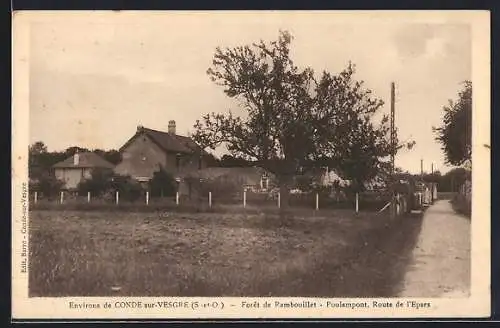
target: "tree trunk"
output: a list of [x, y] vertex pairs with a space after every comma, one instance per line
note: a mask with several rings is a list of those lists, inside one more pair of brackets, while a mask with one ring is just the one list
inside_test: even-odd
[[289, 201], [290, 187], [292, 179], [292, 176], [288, 175], [285, 175], [280, 177], [279, 181], [280, 185], [279, 184], [280, 196], [280, 218], [282, 221], [286, 221], [291, 215], [290, 211], [289, 210]]

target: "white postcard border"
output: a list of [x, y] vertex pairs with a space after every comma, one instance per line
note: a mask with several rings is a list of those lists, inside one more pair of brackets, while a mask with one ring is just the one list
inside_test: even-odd
[[[29, 97], [30, 24], [41, 15], [68, 15], [79, 17], [90, 14], [86, 12], [33, 12], [16, 12], [13, 16], [13, 51], [12, 180], [12, 306], [12, 317], [16, 319], [75, 318], [99, 319], [120, 318], [138, 319], [223, 318], [375, 318], [448, 317], [484, 317], [490, 314], [490, 149], [483, 146], [490, 143], [490, 28], [489, 11], [436, 11], [366, 12], [344, 11], [338, 13], [339, 21], [357, 19], [361, 17], [372, 19], [392, 19], [413, 21], [440, 22], [458, 21], [470, 23], [472, 29], [472, 49], [474, 96], [473, 125], [473, 196], [472, 201], [471, 296], [466, 299], [422, 299], [418, 298], [364, 299], [261, 298], [186, 298], [182, 297], [140, 298], [84, 298], [28, 298], [28, 274], [20, 271], [27, 256], [21, 256], [27, 246], [29, 219], [23, 220], [23, 211], [29, 203], [25, 193], [28, 187]], [[370, 302], [375, 301], [393, 303], [393, 308], [380, 308], [358, 309], [340, 308], [330, 309], [326, 307], [327, 302]], [[117, 308], [115, 303], [135, 301], [141, 304], [166, 301], [185, 302], [182, 307], [165, 309]], [[264, 307], [265, 301], [275, 305], [275, 301], [305, 303], [310, 302], [322, 302], [324, 306], [319, 308], [288, 308]], [[148, 12], [97, 12], [104, 18], [118, 17], [132, 19], [137, 15], [144, 15]], [[399, 302], [431, 303], [429, 308], [397, 307]], [[82, 310], [70, 308], [70, 303], [100, 304], [100, 309], [90, 308]], [[250, 304], [257, 300], [261, 305], [258, 309], [241, 307], [242, 300]], [[104, 308], [105, 303], [113, 304], [111, 308]], [[302, 12], [290, 12], [289, 14], [309, 14]], [[199, 304], [212, 304], [204, 308]]]

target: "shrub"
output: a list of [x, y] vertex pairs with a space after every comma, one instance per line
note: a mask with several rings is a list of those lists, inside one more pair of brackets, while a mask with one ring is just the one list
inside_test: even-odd
[[78, 191], [81, 196], [85, 195], [90, 191], [93, 197], [97, 197], [104, 196], [104, 199], [113, 199], [116, 191], [118, 191], [121, 199], [127, 201], [134, 201], [140, 198], [143, 194], [144, 190], [140, 184], [129, 176], [126, 176], [115, 174], [110, 170], [104, 169], [93, 169], [90, 179], [85, 179], [78, 184]]
[[57, 195], [62, 189], [64, 185], [63, 181], [59, 180], [54, 176], [47, 173], [42, 175], [39, 179], [35, 181], [31, 181], [29, 186], [31, 190], [39, 192], [46, 197], [50, 198]]
[[110, 191], [114, 192], [118, 191], [121, 199], [128, 201], [135, 201], [142, 197], [144, 192], [144, 188], [136, 181], [129, 176], [115, 175], [111, 180], [110, 187]]
[[113, 176], [113, 172], [108, 169], [103, 169], [97, 168], [92, 170], [91, 174], [91, 178], [83, 180], [78, 184], [77, 188], [79, 195], [85, 195], [89, 192], [95, 196], [101, 196], [107, 192], [111, 189], [111, 183]]
[[175, 180], [172, 175], [167, 172], [162, 168], [160, 168], [159, 171], [154, 172], [153, 176], [149, 183], [149, 187], [150, 191], [152, 197], [166, 196], [166, 197], [170, 196], [174, 196], [177, 190], [177, 185]]
[[468, 199], [463, 195], [459, 193], [452, 198], [451, 203], [453, 208], [457, 213], [462, 214], [466, 216], [471, 217], [471, 203], [470, 199]]

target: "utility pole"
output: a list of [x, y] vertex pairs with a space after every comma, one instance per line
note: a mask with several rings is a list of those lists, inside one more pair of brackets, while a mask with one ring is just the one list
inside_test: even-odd
[[423, 180], [423, 159], [421, 159], [421, 177]]
[[434, 188], [437, 188], [436, 183], [434, 179], [434, 171], [433, 162], [431, 162], [431, 194], [431, 199], [433, 203], [434, 201]]
[[391, 84], [391, 105], [390, 112], [391, 110], [390, 121], [390, 132], [391, 154], [391, 173], [390, 171], [391, 179], [392, 198], [391, 201], [391, 218], [394, 218], [396, 216], [395, 209], [396, 209], [395, 202], [395, 153], [396, 149], [395, 140], [395, 84], [393, 81]]
[[391, 109], [390, 120], [390, 132], [391, 154], [391, 177], [394, 178], [395, 162], [395, 148], [396, 150], [395, 141], [395, 84], [393, 81], [391, 84], [391, 106], [390, 111]]

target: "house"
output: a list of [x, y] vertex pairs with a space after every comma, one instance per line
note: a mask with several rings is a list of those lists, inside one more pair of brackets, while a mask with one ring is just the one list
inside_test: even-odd
[[329, 167], [325, 167], [325, 171], [322, 173], [320, 173], [319, 184], [326, 187], [335, 186], [344, 187], [349, 185], [351, 181], [342, 178], [338, 173], [333, 170], [328, 168]]
[[338, 187], [344, 187], [349, 185], [351, 181], [343, 179], [335, 170], [327, 167], [317, 167], [298, 175], [294, 176], [295, 182], [295, 189], [292, 190], [295, 192], [304, 191], [313, 188], [321, 187], [325, 188]]
[[179, 182], [182, 175], [205, 168], [208, 154], [190, 138], [176, 134], [176, 125], [175, 121], [171, 120], [168, 126], [168, 132], [160, 131], [147, 128], [139, 125], [135, 133], [119, 150], [122, 156], [122, 160], [115, 168], [115, 173], [122, 175], [128, 175], [141, 182], [146, 182], [150, 180], [155, 172], [162, 168], [166, 171], [174, 176]]
[[114, 166], [113, 164], [105, 160], [96, 154], [91, 152], [83, 152], [81, 153], [77, 152], [72, 156], [64, 160], [53, 165], [54, 174], [56, 178], [64, 182], [64, 187], [67, 189], [75, 189], [81, 180], [90, 178], [92, 170], [96, 168], [112, 170]]

